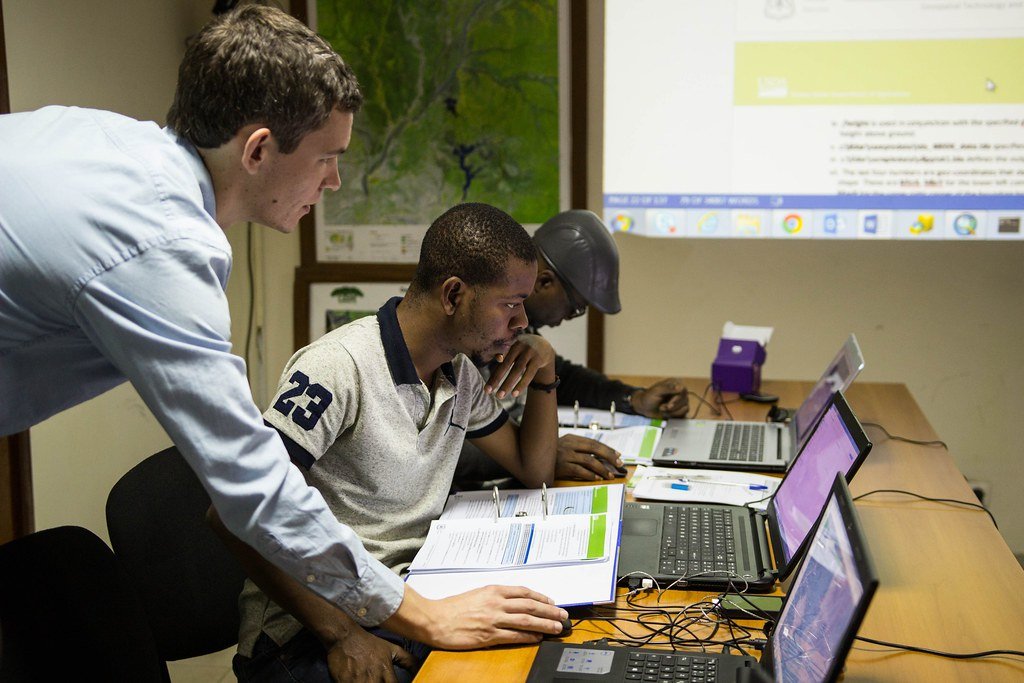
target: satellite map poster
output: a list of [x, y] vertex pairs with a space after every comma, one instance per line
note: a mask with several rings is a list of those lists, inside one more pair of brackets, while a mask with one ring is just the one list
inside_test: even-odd
[[559, 210], [559, 127], [558, 0], [450, 0], [446, 2], [313, 0], [310, 7], [310, 22], [354, 69], [366, 101], [355, 119], [352, 144], [340, 161], [342, 190], [326, 194], [317, 209], [317, 261], [417, 262], [421, 238], [430, 222], [454, 204], [467, 201], [486, 202], [502, 208], [522, 223], [541, 223]]

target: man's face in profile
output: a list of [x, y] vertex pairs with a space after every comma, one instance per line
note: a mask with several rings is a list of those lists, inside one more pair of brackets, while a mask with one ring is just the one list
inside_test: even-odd
[[273, 137], [267, 143], [267, 159], [260, 169], [261, 177], [253, 190], [252, 202], [257, 208], [257, 221], [283, 233], [293, 232], [302, 217], [310, 212], [315, 204], [319, 202], [325, 189], [335, 190], [340, 189], [339, 158], [348, 148], [351, 138], [354, 114], [335, 109], [324, 125], [303, 137], [296, 149], [288, 154], [281, 154]]

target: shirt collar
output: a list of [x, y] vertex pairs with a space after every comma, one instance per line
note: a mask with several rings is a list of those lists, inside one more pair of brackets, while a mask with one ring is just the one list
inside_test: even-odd
[[[397, 319], [397, 307], [404, 298], [396, 296], [392, 298], [378, 310], [377, 317], [386, 360], [395, 385], [410, 384], [419, 384], [420, 380], [414, 365], [409, 351]], [[440, 369], [452, 386], [457, 386], [453, 365], [450, 361], [441, 365]]]
[[210, 216], [216, 218], [216, 202], [212, 178], [201, 157], [196, 147], [169, 127], [164, 127], [163, 132], [179, 146], [188, 160], [199, 185], [203, 201], [204, 209]]

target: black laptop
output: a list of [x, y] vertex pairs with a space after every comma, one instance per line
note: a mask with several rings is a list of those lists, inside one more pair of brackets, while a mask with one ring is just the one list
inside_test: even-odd
[[815, 520], [822, 510], [835, 475], [840, 472], [850, 481], [873, 446], [842, 393], [837, 391], [829, 400], [816, 425], [764, 512], [743, 506], [712, 504], [685, 504], [630, 502], [624, 506], [618, 569], [620, 582], [633, 587], [639, 586], [644, 578], [654, 578], [660, 586], [721, 588], [729, 586], [739, 590], [769, 591], [776, 580], [785, 579], [793, 569]]
[[578, 681], [605, 683], [624, 681], [688, 681], [737, 683], [779, 681], [800, 681], [824, 683], [836, 680], [878, 584], [862, 530], [843, 476], [837, 474], [806, 553], [760, 663], [747, 656], [564, 643], [548, 641], [541, 644], [526, 683]]

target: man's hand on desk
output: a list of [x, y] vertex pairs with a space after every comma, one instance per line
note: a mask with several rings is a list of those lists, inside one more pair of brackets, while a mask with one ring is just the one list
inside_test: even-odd
[[555, 474], [555, 479], [575, 479], [588, 481], [604, 479], [612, 479], [617, 476], [612, 470], [622, 466], [622, 461], [619, 453], [606, 445], [585, 437], [570, 434], [559, 438]]
[[679, 418], [686, 417], [689, 408], [687, 391], [682, 380], [678, 378], [666, 378], [648, 387], [634, 392], [630, 399], [631, 408], [638, 414], [653, 418]]
[[410, 670], [415, 668], [416, 662], [410, 653], [398, 646], [368, 633], [354, 623], [346, 636], [333, 643], [324, 643], [327, 653], [328, 668], [334, 681], [343, 682], [377, 683], [382, 681], [386, 683], [395, 683], [394, 665]]
[[566, 611], [552, 604], [548, 598], [527, 588], [507, 586], [488, 586], [440, 600], [425, 599], [406, 585], [404, 598], [397, 612], [382, 624], [384, 628], [402, 634], [439, 649], [456, 650], [467, 650], [505, 644], [529, 644], [539, 642], [544, 634], [558, 635], [562, 628], [561, 621], [567, 617]]

